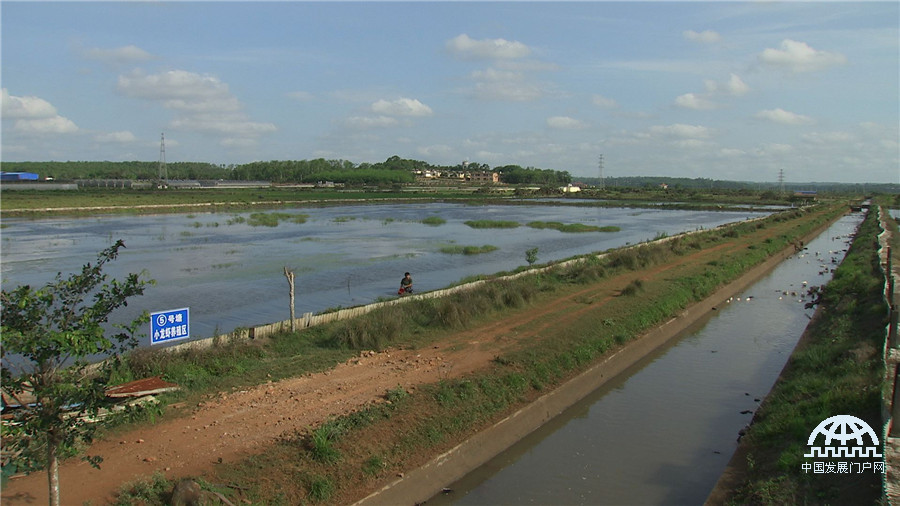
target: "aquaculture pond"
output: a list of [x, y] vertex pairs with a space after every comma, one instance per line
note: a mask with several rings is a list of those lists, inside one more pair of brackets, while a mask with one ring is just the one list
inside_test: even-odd
[[[645, 241], [659, 236], [709, 228], [769, 213], [576, 207], [560, 205], [471, 205], [446, 203], [382, 204], [291, 209], [260, 212], [152, 215], [38, 219], [4, 218], [0, 240], [3, 289], [11, 289], [20, 284], [43, 285], [60, 272], [65, 276], [96, 260], [97, 253], [121, 238], [127, 247], [105, 272], [118, 279], [131, 272], [144, 272], [157, 283], [114, 316], [122, 322], [144, 310], [151, 312], [190, 307], [191, 338], [201, 338], [289, 318], [289, 292], [284, 267], [295, 271], [297, 315], [359, 305], [394, 297], [404, 272], [411, 272], [416, 292], [440, 289], [470, 276], [513, 270], [527, 264], [525, 252], [536, 247], [538, 264]], [[618, 231], [567, 233], [551, 228], [532, 228], [526, 224], [538, 221], [614, 228]], [[466, 221], [510, 221], [521, 225], [515, 228], [472, 228]]]

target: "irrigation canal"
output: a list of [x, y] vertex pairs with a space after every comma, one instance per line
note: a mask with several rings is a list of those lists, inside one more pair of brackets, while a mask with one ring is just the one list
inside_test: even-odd
[[771, 388], [808, 323], [813, 310], [805, 308], [807, 286], [824, 285], [844, 255], [862, 214], [847, 215], [746, 291], [717, 307], [710, 315], [500, 455], [447, 488], [447, 492], [428, 501], [428, 505], [537, 504], [703, 504], [736, 449], [739, 431], [750, 422], [752, 414]]

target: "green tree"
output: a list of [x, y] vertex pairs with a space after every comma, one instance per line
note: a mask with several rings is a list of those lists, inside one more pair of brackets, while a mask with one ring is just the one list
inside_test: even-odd
[[[97, 414], [105, 399], [105, 388], [110, 377], [112, 360], [106, 360], [96, 367], [89, 367], [89, 357], [115, 357], [135, 345], [137, 329], [149, 319], [146, 312], [127, 325], [114, 325], [109, 338], [104, 325], [108, 323], [110, 313], [127, 304], [129, 298], [140, 295], [153, 280], [143, 280], [139, 274], [130, 274], [123, 280], [107, 281], [107, 275], [102, 272], [105, 265], [116, 258], [124, 244], [121, 240], [99, 253], [97, 263], [84, 265], [81, 271], [63, 279], [60, 272], [52, 282], [37, 290], [25, 285], [0, 293], [0, 331], [3, 337], [1, 353], [3, 390], [23, 407], [15, 411], [15, 424], [4, 425], [4, 441], [10, 441], [6, 448], [19, 454], [20, 461], [32, 466], [43, 464], [47, 467], [51, 505], [59, 505], [59, 458], [73, 452], [78, 442], [90, 442], [96, 427], [86, 419]], [[101, 457], [83, 457], [96, 467]]]
[[526, 250], [525, 252], [526, 260], [531, 267], [538, 259], [538, 247], [537, 247]]

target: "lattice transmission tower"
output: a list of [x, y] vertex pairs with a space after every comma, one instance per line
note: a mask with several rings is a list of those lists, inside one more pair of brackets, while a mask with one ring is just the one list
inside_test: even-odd
[[605, 181], [603, 173], [603, 163], [604, 155], [600, 153], [598, 161], [598, 180], [599, 178], [598, 186], [601, 190], [605, 189]]
[[162, 133], [161, 136], [160, 153], [159, 158], [158, 175], [159, 179], [167, 186], [168, 182], [166, 162], [165, 153], [165, 146], [164, 133]]

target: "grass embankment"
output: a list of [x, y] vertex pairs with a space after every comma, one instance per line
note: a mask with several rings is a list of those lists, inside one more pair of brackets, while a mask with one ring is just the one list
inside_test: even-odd
[[[568, 297], [575, 301], [563, 311], [546, 314], [517, 339], [515, 349], [498, 355], [490, 368], [461, 379], [450, 379], [409, 392], [400, 386], [388, 394], [389, 402], [329, 422], [305, 434], [298, 434], [237, 465], [218, 465], [214, 481], [238, 486], [218, 492], [233, 496], [242, 489], [242, 498], [263, 504], [296, 504], [306, 502], [349, 502], [393, 478], [397, 473], [421, 464], [580, 371], [624, 343], [674, 315], [836, 216], [842, 209], [834, 207], [781, 213], [766, 219], [613, 252], [602, 260], [592, 256], [569, 266], [514, 280], [497, 280], [479, 289], [439, 299], [419, 300], [374, 311], [364, 317], [277, 336], [265, 342], [236, 342], [217, 347], [213, 352], [162, 353], [142, 350], [129, 357], [121, 379], [158, 374], [185, 387], [189, 392], [170, 396], [168, 401], [200, 399], [203, 395], [324, 369], [358, 354], [358, 350], [379, 349], [389, 346], [422, 347], [450, 338], [454, 333], [502, 315], [534, 311], [550, 301]], [[159, 504], [172, 484], [157, 476], [151, 492], [141, 483], [122, 495], [125, 504], [137, 496]]]
[[877, 254], [877, 236], [880, 232], [876, 211], [872, 211], [863, 222], [847, 255], [818, 299], [819, 309], [774, 387], [757, 413], [741, 445], [746, 451], [746, 475], [729, 501], [740, 504], [875, 504], [881, 498], [882, 474], [873, 472], [817, 474], [803, 471], [801, 467], [806, 460], [812, 463], [816, 459], [805, 459], [809, 435], [822, 421], [834, 415], [847, 414], [863, 419], [880, 435], [882, 426], [881, 411], [884, 365], [882, 353], [887, 315], [887, 308], [882, 296], [884, 281]]
[[[100, 212], [133, 213], [186, 212], [185, 206], [198, 206], [200, 210], [219, 211], [230, 211], [255, 208], [274, 208], [297, 205], [307, 201], [317, 204], [340, 203], [362, 203], [389, 200], [406, 201], [427, 199], [432, 200], [472, 200], [479, 201], [496, 198], [477, 194], [452, 192], [423, 194], [395, 191], [368, 191], [350, 192], [273, 187], [261, 188], [158, 190], [105, 189], [85, 188], [74, 191], [53, 190], [49, 191], [25, 190], [3, 191], [0, 208], [5, 216], [40, 216], [46, 214], [88, 215]], [[87, 208], [98, 207], [103, 210], [71, 210], [75, 208]], [[155, 206], [172, 206], [168, 209]], [[63, 211], [53, 211], [53, 209], [68, 209]], [[154, 206], [146, 209], [140, 206]]]

